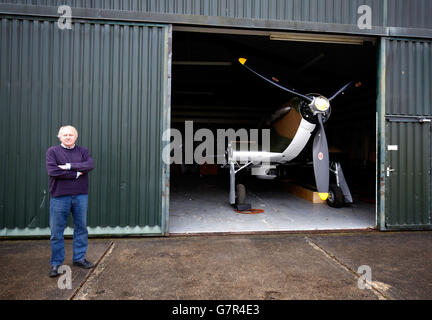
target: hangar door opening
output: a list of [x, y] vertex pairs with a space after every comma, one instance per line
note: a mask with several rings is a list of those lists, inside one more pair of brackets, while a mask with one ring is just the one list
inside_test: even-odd
[[[177, 28], [173, 33], [171, 117], [171, 146], [169, 234], [221, 232], [252, 232], [308, 230], [364, 229], [376, 227], [376, 116], [377, 47], [372, 39], [343, 38], [315, 38], [308, 34], [309, 41], [285, 41], [295, 39], [298, 34], [291, 34], [291, 38], [265, 32], [243, 33], [222, 30]], [[331, 100], [330, 109], [326, 109], [326, 100], [321, 101], [326, 111], [321, 113], [323, 127], [317, 122], [308, 128], [309, 138], [296, 145], [297, 152], [288, 151], [289, 161], [269, 162], [269, 168], [256, 167], [248, 161], [236, 162], [233, 185], [229, 153], [225, 152], [229, 144], [232, 150], [255, 150], [281, 154], [294, 142], [302, 119], [308, 116], [318, 119], [317, 113], [302, 110], [311, 104], [295, 94], [300, 93], [310, 99], [321, 95]], [[318, 197], [313, 160], [315, 153], [313, 145], [317, 134], [326, 136], [330, 161], [328, 173], [331, 206]], [[237, 212], [232, 204], [233, 188], [236, 202], [260, 211]], [[345, 180], [352, 200], [349, 204], [341, 189], [340, 180]], [[355, 81], [332, 101], [330, 98], [349, 81]], [[336, 168], [342, 169], [344, 179], [334, 174]]]

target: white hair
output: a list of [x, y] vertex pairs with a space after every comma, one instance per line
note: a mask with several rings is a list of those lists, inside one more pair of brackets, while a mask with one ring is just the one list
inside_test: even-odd
[[59, 130], [57, 137], [60, 138], [62, 131], [66, 129], [72, 129], [70, 130], [74, 131], [75, 134], [78, 138], [78, 132], [76, 128], [70, 125], [65, 125], [67, 126], [62, 126]]

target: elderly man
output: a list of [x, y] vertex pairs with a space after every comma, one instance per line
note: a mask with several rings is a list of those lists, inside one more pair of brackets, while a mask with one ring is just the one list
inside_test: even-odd
[[49, 177], [50, 201], [50, 221], [51, 235], [50, 240], [51, 246], [50, 277], [55, 277], [59, 275], [58, 268], [62, 265], [65, 258], [64, 241], [64, 233], [69, 213], [72, 212], [74, 224], [73, 243], [73, 265], [87, 269], [92, 268], [93, 264], [85, 259], [88, 241], [87, 222], [88, 190], [88, 172], [92, 170], [94, 166], [93, 161], [88, 150], [75, 144], [78, 137], [78, 132], [73, 126], [65, 126], [60, 128], [58, 135], [61, 144], [48, 148], [46, 155], [46, 166]]

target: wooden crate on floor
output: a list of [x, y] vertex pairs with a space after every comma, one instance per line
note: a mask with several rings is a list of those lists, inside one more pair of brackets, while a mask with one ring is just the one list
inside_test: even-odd
[[312, 190], [303, 186], [297, 185], [289, 181], [284, 181], [285, 189], [288, 192], [304, 199], [310, 202], [315, 203], [326, 203], [326, 201], [321, 200], [317, 191]]

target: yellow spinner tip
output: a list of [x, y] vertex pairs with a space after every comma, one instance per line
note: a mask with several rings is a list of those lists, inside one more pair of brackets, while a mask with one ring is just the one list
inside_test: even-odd
[[239, 61], [243, 66], [247, 60], [248, 59], [243, 58], [239, 58]]
[[324, 201], [327, 200], [329, 194], [327, 193], [319, 193], [319, 197], [322, 198], [320, 199]]

